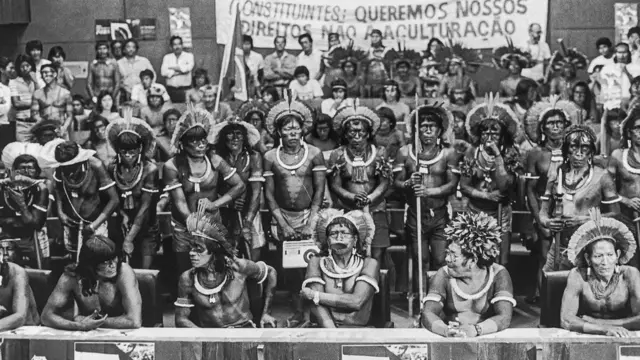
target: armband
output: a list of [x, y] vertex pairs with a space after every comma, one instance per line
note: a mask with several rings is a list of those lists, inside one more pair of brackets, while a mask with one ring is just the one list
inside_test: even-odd
[[115, 182], [112, 182], [104, 186], [99, 188], [99, 191], [103, 191], [108, 189], [114, 186], [115, 186]]
[[305, 279], [302, 284], [301, 288], [304, 288], [311, 284], [318, 283], [316, 284], [326, 285], [326, 283], [322, 278], [318, 277], [310, 277], [312, 278]]
[[148, 189], [143, 187], [141, 190], [144, 192], [151, 193], [157, 193], [160, 191], [156, 189]]
[[47, 213], [48, 210], [47, 209], [35, 204], [33, 205], [32, 205], [34, 209], [36, 209], [42, 212]]
[[175, 306], [178, 307], [187, 308], [191, 308], [195, 306], [191, 300], [192, 299], [186, 298], [177, 298], [177, 299], [174, 303]]
[[497, 296], [490, 300], [491, 305], [492, 304], [495, 304], [496, 302], [503, 301], [507, 301], [511, 303], [515, 308], [516, 304], [516, 300], [512, 297], [508, 296]]
[[223, 178], [224, 181], [226, 181], [231, 178], [235, 173], [236, 175], [236, 171], [238, 171], [234, 168], [232, 168], [232, 170], [228, 175]]
[[271, 171], [266, 171], [263, 173], [263, 177], [270, 177], [274, 176], [274, 173]]
[[317, 166], [312, 169], [312, 172], [327, 172], [327, 170], [328, 170], [326, 166]]
[[264, 273], [261, 278], [257, 283], [257, 284], [261, 284], [267, 279], [268, 275], [268, 266], [263, 261], [259, 261], [257, 264], [258, 266], [262, 265], [263, 270], [264, 268]]
[[618, 197], [608, 200], [602, 200], [601, 203], [606, 205], [611, 204], [617, 203], [621, 201], [621, 197], [619, 195]]
[[370, 276], [364, 275], [360, 275], [362, 276], [357, 277], [355, 281], [358, 282], [358, 281], [362, 281], [367, 283], [373, 287], [375, 291], [375, 293], [379, 293], [379, 289], [377, 281], [376, 281], [372, 278]]
[[164, 188], [163, 190], [164, 192], [168, 192], [178, 188], [182, 187], [182, 184], [180, 183], [177, 184], [169, 185]]

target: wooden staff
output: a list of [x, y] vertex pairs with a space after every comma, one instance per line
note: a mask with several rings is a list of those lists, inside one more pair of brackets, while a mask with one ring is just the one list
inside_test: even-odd
[[636, 243], [638, 243], [638, 241], [640, 238], [640, 216], [638, 212], [634, 212], [634, 220], [636, 232]]
[[[558, 172], [557, 183], [557, 190], [554, 196], [555, 204], [554, 217], [559, 218], [563, 217], [563, 173], [561, 167]], [[562, 232], [560, 231], [555, 233], [555, 243], [554, 248], [555, 252], [554, 263], [554, 270], [558, 270], [560, 262], [561, 252], [560, 244]]]
[[[417, 232], [416, 236], [417, 238], [418, 262], [418, 272], [420, 308], [420, 313], [421, 313], [423, 305], [422, 301], [424, 292], [423, 279], [422, 243], [421, 238], [422, 234], [421, 213], [421, 198], [416, 196]], [[414, 140], [416, 159], [416, 166], [419, 172], [419, 156], [421, 152], [420, 148], [419, 127], [418, 114], [419, 98], [416, 92], [415, 99], [415, 115]]]
[[77, 239], [77, 244], [76, 263], [80, 262], [79, 261], [79, 258], [83, 241], [83, 236], [84, 222], [81, 220], [79, 224], [79, 227]]
[[33, 235], [34, 239], [34, 243], [35, 247], [36, 257], [38, 269], [42, 269], [42, 265], [41, 252], [38, 235], [38, 231], [34, 231]]
[[608, 147], [607, 134], [606, 127], [608, 110], [605, 108], [602, 119], [601, 118], [600, 135], [600, 153], [603, 158], [606, 158], [608, 155]]

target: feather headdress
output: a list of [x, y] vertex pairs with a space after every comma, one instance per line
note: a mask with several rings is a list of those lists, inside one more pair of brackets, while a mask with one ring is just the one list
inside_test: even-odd
[[360, 66], [368, 62], [368, 53], [361, 49], [355, 47], [353, 40], [350, 40], [348, 44], [344, 46], [337, 47], [331, 50], [328, 54], [324, 56], [327, 64], [332, 68], [341, 68], [345, 63], [350, 62], [356, 65], [357, 69], [361, 69], [365, 66]]
[[625, 264], [632, 258], [635, 253], [637, 246], [633, 233], [621, 222], [612, 218], [608, 218], [602, 217], [599, 208], [593, 208], [589, 210], [591, 220], [579, 227], [571, 237], [568, 246], [567, 252], [568, 258], [572, 263], [578, 267], [586, 267], [587, 265], [583, 255], [586, 247], [595, 242], [601, 240], [608, 240], [615, 244], [621, 251], [621, 255], [619, 259], [619, 264]]
[[42, 162], [41, 155], [43, 147], [37, 143], [13, 142], [6, 145], [2, 151], [2, 161], [6, 170], [12, 170], [14, 162], [16, 158], [22, 155], [29, 155], [34, 157], [37, 161], [39, 166], [42, 168]]
[[479, 51], [475, 49], [466, 48], [462, 43], [454, 43], [450, 38], [448, 46], [443, 48], [441, 57], [444, 58], [443, 65], [441, 72], [445, 73], [450, 63], [459, 63], [466, 69], [471, 72], [474, 72], [483, 64], [481, 55]]
[[515, 59], [519, 63], [521, 68], [529, 68], [534, 65], [531, 54], [520, 49], [514, 46], [512, 39], [510, 37], [506, 37], [507, 45], [496, 48], [493, 52], [493, 61], [495, 66], [505, 69], [508, 69], [511, 61]]
[[452, 126], [455, 121], [454, 115], [449, 110], [444, 107], [444, 102], [435, 102], [431, 104], [426, 104], [418, 107], [411, 112], [408, 119], [411, 125], [406, 128], [406, 132], [409, 134], [409, 138], [412, 137], [416, 127], [416, 113], [418, 118], [424, 114], [433, 113], [440, 117], [442, 121], [443, 132], [440, 137], [447, 143], [451, 143], [453, 139], [453, 130]]
[[533, 143], [539, 143], [542, 139], [541, 122], [548, 113], [553, 110], [561, 110], [567, 121], [565, 128], [573, 124], [577, 124], [581, 122], [583, 117], [583, 110], [578, 105], [571, 101], [565, 100], [561, 100], [557, 95], [553, 95], [546, 101], [541, 101], [536, 103], [526, 112], [523, 120], [525, 133]]
[[445, 233], [448, 241], [455, 242], [460, 246], [463, 254], [467, 256], [481, 258], [488, 261], [495, 261], [499, 254], [500, 244], [502, 242], [501, 233], [501, 229], [496, 219], [482, 212], [478, 213], [462, 213], [445, 227]]
[[156, 142], [154, 132], [148, 123], [141, 119], [133, 117], [133, 110], [130, 106], [123, 109], [123, 118], [110, 122], [106, 129], [107, 139], [110, 146], [117, 151], [118, 137], [125, 133], [131, 133], [141, 139], [142, 143], [142, 152], [148, 159], [152, 159], [155, 154]]
[[228, 256], [232, 257], [237, 254], [237, 250], [234, 237], [229, 235], [227, 230], [211, 213], [207, 212], [200, 203], [196, 212], [192, 213], [187, 217], [186, 222], [187, 231], [192, 235], [207, 241], [212, 241], [216, 243], [225, 251]]
[[237, 111], [237, 113], [241, 120], [245, 121], [249, 121], [248, 116], [253, 113], [258, 113], [264, 121], [269, 111], [269, 106], [265, 103], [261, 101], [253, 99], [251, 99], [241, 104]]
[[342, 210], [332, 208], [328, 208], [320, 211], [318, 215], [318, 220], [316, 226], [317, 244], [320, 249], [325, 249], [328, 247], [327, 228], [333, 221], [339, 218], [345, 218], [353, 224], [357, 230], [362, 248], [357, 250], [365, 250], [370, 248], [375, 231], [375, 225], [370, 214], [359, 210], [354, 210], [346, 213]]
[[572, 136], [577, 133], [581, 133], [588, 138], [588, 141], [595, 146], [597, 140], [597, 136], [594, 130], [590, 127], [586, 125], [576, 124], [572, 124], [565, 132], [564, 139], [566, 144], [568, 143], [568, 139]]
[[359, 99], [355, 99], [352, 105], [342, 108], [335, 115], [333, 121], [333, 126], [335, 131], [341, 134], [345, 124], [350, 121], [355, 120], [361, 120], [367, 122], [372, 129], [373, 134], [375, 134], [379, 128], [381, 120], [377, 114], [366, 106], [360, 106]]
[[273, 135], [276, 129], [275, 128], [278, 120], [285, 116], [290, 115], [294, 116], [302, 120], [305, 128], [312, 127], [313, 121], [313, 115], [309, 107], [303, 103], [294, 99], [291, 89], [286, 89], [284, 93], [284, 99], [275, 104], [270, 110], [267, 116], [265, 123], [266, 130]]
[[520, 131], [520, 123], [518, 120], [517, 116], [508, 105], [500, 102], [499, 95], [494, 95], [491, 93], [485, 97], [484, 103], [477, 105], [469, 111], [466, 121], [465, 126], [467, 132], [473, 141], [475, 143], [480, 137], [478, 125], [484, 120], [489, 118], [494, 119], [503, 124], [507, 132], [509, 132], [514, 139]]
[[184, 112], [177, 123], [171, 141], [173, 153], [177, 153], [179, 148], [179, 143], [186, 132], [193, 128], [202, 127], [208, 135], [210, 130], [214, 123], [214, 117], [208, 110], [197, 108], [192, 104], [190, 102], [187, 106], [187, 111]]
[[555, 71], [561, 71], [565, 64], [573, 64], [576, 70], [584, 69], [588, 67], [588, 59], [586, 55], [580, 52], [575, 48], [568, 48], [566, 47], [562, 38], [560, 38], [557, 40], [561, 48], [561, 51], [555, 51], [551, 58], [550, 64]]
[[248, 138], [248, 142], [251, 147], [255, 145], [260, 141], [261, 137], [260, 132], [251, 124], [247, 122], [241, 120], [239, 116], [232, 115], [224, 121], [213, 126], [209, 132], [208, 139], [209, 143], [216, 145], [220, 141], [219, 137], [220, 133], [225, 127], [229, 125], [236, 124], [242, 126], [246, 129]]
[[387, 59], [393, 63], [393, 69], [397, 68], [400, 64], [405, 63], [409, 68], [411, 70], [417, 69], [421, 64], [422, 62], [422, 57], [420, 53], [414, 50], [406, 48], [406, 45], [403, 46], [399, 40], [398, 45], [398, 49], [393, 49], [388, 52], [385, 57]]

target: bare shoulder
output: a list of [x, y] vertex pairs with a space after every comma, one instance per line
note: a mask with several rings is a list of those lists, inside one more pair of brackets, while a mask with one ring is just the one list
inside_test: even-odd
[[101, 160], [94, 156], [90, 158], [89, 159], [88, 161], [90, 165], [94, 170], [105, 170], [106, 172], [106, 168], [105, 166]]
[[8, 262], [10, 278], [13, 283], [17, 279], [24, 279], [28, 280], [28, 275], [25, 269], [22, 267], [18, 265], [11, 262]]
[[192, 287], [194, 284], [194, 282], [192, 274], [192, 269], [188, 269], [181, 274], [179, 278], [179, 282], [180, 286], [187, 287]]
[[274, 161], [276, 154], [277, 148], [274, 148], [267, 151], [264, 156], [265, 161]]
[[322, 151], [317, 147], [313, 145], [308, 144], [309, 154], [309, 158], [313, 158], [319, 155], [322, 155]]
[[375, 259], [371, 257], [368, 257], [364, 259], [363, 270], [366, 269], [374, 270], [375, 269], [379, 269], [379, 262]]
[[639, 270], [633, 266], [623, 265], [619, 267], [621, 272], [627, 280], [637, 286], [640, 286], [640, 270]]
[[610, 157], [613, 159], [617, 159], [615, 160], [620, 161], [622, 160], [623, 154], [624, 149], [617, 149], [613, 151]]
[[144, 166], [146, 174], [151, 174], [157, 172], [158, 172], [158, 167], [156, 163], [153, 161], [149, 160], [145, 162], [145, 166]]
[[136, 275], [133, 269], [129, 264], [122, 262], [124, 263], [121, 263], [120, 273], [118, 278], [118, 282], [131, 283], [129, 282], [137, 283], [137, 280]]
[[580, 288], [585, 281], [585, 280], [580, 272], [579, 268], [574, 268], [570, 270], [567, 280], [567, 287]]

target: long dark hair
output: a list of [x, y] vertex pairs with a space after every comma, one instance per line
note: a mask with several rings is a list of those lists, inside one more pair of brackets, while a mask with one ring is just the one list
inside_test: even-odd
[[79, 257], [78, 263], [70, 266], [67, 269], [75, 274], [80, 284], [80, 288], [83, 296], [90, 296], [97, 293], [96, 285], [98, 280], [97, 275], [97, 268], [101, 263], [118, 258], [117, 265], [117, 273], [116, 278], [120, 274], [122, 262], [122, 258], [118, 252], [115, 243], [107, 237], [96, 235], [91, 238], [87, 239], [83, 245]]
[[566, 116], [563, 110], [559, 109], [552, 109], [547, 111], [541, 119], [538, 124], [538, 134], [540, 134], [540, 139], [539, 141], [541, 146], [544, 146], [547, 141], [546, 135], [543, 141], [542, 135], [544, 132], [544, 128], [549, 118], [556, 116], [560, 116], [564, 120], [565, 124], [565, 128], [570, 126], [570, 120]]
[[226, 144], [226, 138], [228, 134], [231, 134], [235, 131], [240, 131], [244, 138], [242, 147], [242, 151], [249, 154], [253, 154], [253, 150], [249, 143], [248, 134], [247, 129], [243, 126], [239, 124], [232, 123], [227, 125], [220, 130], [218, 141], [215, 146], [215, 150], [218, 155], [226, 159], [230, 156], [230, 152]]
[[360, 121], [358, 122], [362, 123], [365, 128], [368, 135], [368, 142], [376, 144], [375, 143], [375, 137], [373, 132], [373, 128], [367, 121], [359, 119], [357, 120], [353, 119], [355, 120], [352, 120], [346, 121], [343, 125], [342, 135], [340, 139], [341, 146], [342, 145], [347, 145], [349, 144], [349, 140], [347, 137], [348, 130], [351, 125], [351, 123], [355, 121]]
[[355, 248], [357, 254], [364, 257], [366, 254], [365, 245], [363, 239], [360, 239], [359, 233], [357, 229], [353, 223], [347, 219], [343, 217], [338, 217], [330, 222], [325, 231], [327, 242], [320, 244], [320, 256], [329, 256], [329, 246], [328, 239], [330, 230], [335, 226], [341, 225], [347, 227], [351, 233], [356, 237], [356, 241]]
[[317, 126], [323, 124], [327, 124], [329, 128], [329, 138], [337, 143], [339, 142], [340, 138], [338, 134], [333, 127], [333, 119], [329, 116], [323, 113], [319, 113], [313, 125], [311, 132], [311, 137], [319, 138], [317, 131]]
[[507, 131], [507, 127], [500, 121], [494, 118], [487, 118], [479, 122], [479, 124], [475, 126], [475, 131], [472, 129], [476, 134], [476, 140], [474, 144], [476, 147], [480, 146], [481, 136], [483, 131], [487, 130], [491, 125], [496, 124], [500, 125], [501, 133], [502, 146], [503, 150], [502, 149], [503, 155], [505, 150], [514, 147], [514, 139], [511, 133]]

